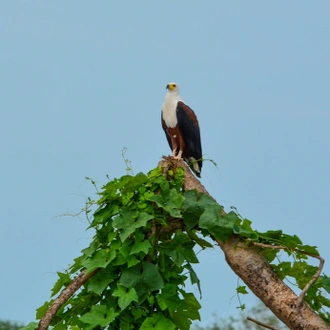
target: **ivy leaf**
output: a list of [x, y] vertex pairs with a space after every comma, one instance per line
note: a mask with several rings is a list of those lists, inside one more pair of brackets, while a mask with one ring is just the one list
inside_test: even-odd
[[295, 278], [299, 288], [302, 289], [308, 283], [311, 278], [316, 272], [318, 268], [313, 266], [308, 265], [305, 261], [295, 261], [292, 266], [288, 272], [288, 276], [294, 277]]
[[144, 310], [146, 309], [140, 307], [140, 308], [137, 307], [131, 310], [133, 319], [135, 320], [133, 321], [136, 321], [142, 317], [142, 316], [146, 316], [147, 312], [147, 310]]
[[81, 255], [81, 256], [78, 257], [74, 259], [74, 264], [70, 266], [68, 270], [69, 274], [74, 274], [83, 267], [81, 263], [84, 258], [85, 257]]
[[291, 269], [291, 262], [281, 262], [277, 265], [271, 265], [273, 269], [277, 274], [280, 278], [282, 280], [288, 275]]
[[107, 183], [103, 188], [104, 190], [102, 194], [105, 196], [103, 197], [111, 198], [111, 200], [113, 200], [117, 197], [118, 193], [118, 190], [122, 188], [129, 180], [130, 175], [125, 175], [118, 179], [115, 178], [115, 179]]
[[241, 225], [241, 227], [247, 231], [253, 231], [252, 226], [251, 228], [252, 221], [248, 220], [249, 219], [244, 219]]
[[154, 216], [145, 212], [140, 212], [142, 213], [139, 213], [137, 220], [135, 224], [135, 229], [142, 227], [145, 227], [148, 221], [154, 218]]
[[123, 286], [127, 288], [134, 287], [141, 281], [140, 266], [139, 264], [138, 266], [132, 267], [127, 269], [123, 271], [122, 275], [121, 275], [119, 283]]
[[132, 301], [138, 302], [138, 296], [134, 288], [127, 289], [122, 286], [118, 285], [118, 288], [113, 292], [113, 296], [118, 297], [119, 297], [118, 302], [119, 307], [123, 310], [128, 306], [129, 306]]
[[246, 290], [246, 286], [240, 286], [236, 288], [237, 293], [240, 294], [248, 294], [248, 291]]
[[325, 275], [323, 275], [322, 278], [323, 279], [322, 284], [323, 288], [329, 293], [330, 293], [330, 277], [329, 277]]
[[198, 290], [200, 295], [200, 299], [202, 298], [202, 294], [201, 290], [200, 281], [197, 275], [192, 266], [188, 263], [184, 266], [189, 271], [191, 283], [193, 286], [193, 284], [197, 284]]
[[186, 312], [186, 316], [193, 320], [200, 320], [200, 316], [198, 311], [201, 307], [201, 306], [194, 295], [192, 294], [194, 293], [189, 293], [181, 292], [183, 296], [184, 299], [181, 304], [182, 310]]
[[303, 245], [299, 245], [298, 249], [299, 248], [301, 250], [313, 255], [319, 256], [319, 253], [316, 246]]
[[88, 247], [82, 250], [81, 252], [87, 257], [91, 257], [93, 254], [97, 249], [99, 245], [95, 240], [93, 240]]
[[198, 201], [197, 200], [197, 193], [196, 189], [191, 190], [185, 191], [184, 196], [185, 198], [183, 204], [183, 209], [186, 209], [190, 207], [195, 205]]
[[146, 182], [148, 178], [147, 177], [144, 173], [140, 172], [134, 176], [127, 176], [128, 180], [127, 181], [123, 187], [123, 191], [124, 193], [131, 192], [135, 192], [140, 186]]
[[143, 270], [141, 275], [140, 270], [140, 265], [126, 269], [123, 273], [120, 279], [120, 284], [123, 286], [128, 288], [137, 286], [137, 284], [142, 284], [151, 291], [158, 290], [164, 287], [164, 283], [162, 277], [161, 277], [157, 266], [148, 262], [143, 262]]
[[93, 292], [100, 296], [102, 292], [103, 292], [108, 285], [116, 279], [118, 275], [114, 272], [109, 271], [111, 270], [105, 269], [103, 269], [100, 271], [91, 278], [89, 279], [87, 283], [87, 287], [89, 292]]
[[123, 207], [120, 211], [120, 216], [116, 218], [113, 222], [113, 226], [117, 228], [122, 230], [119, 235], [122, 242], [124, 242], [130, 234], [131, 235], [135, 230], [135, 229], [146, 226], [146, 224], [149, 220], [153, 219], [154, 216], [145, 212], [137, 213], [133, 213], [128, 209]]
[[155, 202], [157, 206], [163, 209], [169, 213], [171, 217], [177, 218], [181, 218], [182, 217], [181, 212], [182, 205], [184, 200], [184, 197], [175, 189], [173, 188], [167, 191], [166, 190], [162, 190], [160, 194], [157, 194], [153, 196], [150, 196], [147, 200]]
[[245, 237], [250, 238], [254, 240], [257, 240], [258, 238], [258, 233], [252, 229], [251, 224], [253, 222], [249, 221], [251, 220], [245, 219], [239, 224], [235, 223], [233, 230], [234, 233], [240, 235], [241, 237]]
[[[120, 323], [118, 328], [116, 329], [125, 330], [130, 330], [134, 328], [134, 321], [127, 312], [125, 316], [124, 314], [126, 313], [121, 313], [122, 315], [120, 315]], [[82, 329], [78, 329], [76, 330], [80, 330]]]
[[198, 311], [201, 307], [195, 297], [192, 293], [185, 293], [185, 292], [181, 290], [181, 294], [183, 295], [184, 300], [181, 300], [181, 303], [177, 309], [171, 317], [171, 320], [174, 322], [178, 329], [187, 330], [191, 329], [190, 328], [191, 322], [193, 320], [200, 320], [200, 316]]
[[174, 284], [167, 283], [165, 287], [162, 289], [161, 293], [156, 296], [157, 301], [159, 305], [163, 312], [167, 307], [169, 311], [172, 315], [174, 312], [181, 303], [181, 300], [178, 295], [177, 286]]
[[198, 260], [193, 250], [195, 244], [187, 235], [182, 233], [181, 231], [177, 231], [175, 238], [170, 241], [164, 242], [160, 244], [159, 248], [163, 250], [166, 254], [172, 258], [176, 265], [181, 266], [185, 260], [186, 261], [192, 263], [198, 263]]
[[93, 256], [82, 261], [82, 265], [86, 268], [86, 273], [89, 273], [93, 271], [98, 268], [105, 268], [116, 256], [116, 251], [111, 251], [108, 249], [103, 249], [98, 251], [93, 255]]
[[209, 248], [213, 248], [213, 244], [212, 244], [198, 236], [194, 231], [188, 231], [187, 233], [190, 238], [198, 244], [201, 248], [205, 249], [206, 247]]
[[280, 244], [286, 247], [293, 249], [298, 247], [298, 245], [302, 244], [302, 243], [298, 236], [294, 235], [292, 235], [282, 234], [280, 240]]
[[47, 311], [49, 308], [52, 302], [51, 300], [50, 302], [46, 302], [36, 310], [36, 319], [41, 319]]
[[120, 232], [120, 237], [122, 241], [123, 243], [127, 237], [134, 232], [135, 227], [134, 226], [135, 221], [134, 218], [136, 218], [138, 214], [137, 213], [133, 213], [129, 208], [121, 208], [120, 211], [120, 216], [116, 217], [113, 222], [113, 227], [118, 229], [122, 229], [124, 230]]
[[267, 259], [270, 264], [276, 257], [278, 252], [278, 250], [270, 248], [268, 248], [263, 251], [263, 254]]
[[131, 250], [131, 246], [129, 246], [130, 241], [126, 241], [119, 249], [120, 254], [123, 255], [125, 259], [126, 258], [129, 256]]
[[157, 266], [153, 264], [148, 262], [144, 262], [143, 265], [142, 281], [147, 284], [151, 291], [162, 289], [164, 287], [164, 283]]
[[151, 329], [158, 330], [173, 330], [177, 327], [171, 321], [162, 314], [160, 313], [156, 313], [151, 317], [147, 317], [140, 327], [140, 330], [153, 330]]
[[199, 223], [199, 227], [207, 230], [208, 232], [216, 237], [223, 242], [225, 242], [229, 236], [233, 233], [233, 229], [236, 221], [237, 221], [238, 217], [235, 212], [232, 211], [224, 216], [220, 216], [222, 211], [222, 207], [215, 203], [206, 208], [200, 218]]
[[151, 244], [150, 244], [149, 240], [143, 240], [145, 241], [135, 243], [132, 247], [130, 254], [130, 255], [137, 254], [141, 252], [144, 252], [142, 253], [146, 254], [148, 253], [150, 248], [151, 248]]
[[199, 205], [195, 205], [188, 208], [184, 211], [183, 216], [184, 222], [187, 228], [187, 230], [189, 230], [197, 226], [198, 224], [199, 219], [204, 210], [204, 208]]
[[185, 200], [183, 206], [185, 208], [184, 217], [185, 224], [189, 230], [192, 228], [198, 223], [200, 228], [204, 228], [203, 226], [208, 227], [204, 229], [209, 230], [212, 226], [208, 226], [220, 216], [222, 208], [215, 200], [206, 194], [203, 193], [199, 194], [199, 198], [197, 201], [197, 195], [195, 191], [189, 191], [185, 193]]
[[52, 297], [58, 293], [61, 289], [64, 285], [64, 287], [68, 285], [72, 281], [68, 273], [65, 273], [57, 272], [57, 274], [59, 277], [51, 291], [52, 291], [51, 297]]
[[127, 266], [128, 268], [136, 265], [140, 263], [141, 261], [134, 257], [135, 256], [129, 255], [131, 256], [128, 256], [126, 260], [127, 260]]
[[118, 214], [119, 210], [118, 203], [112, 202], [114, 203], [108, 204], [104, 207], [103, 206], [96, 211], [93, 216], [93, 220], [91, 226], [92, 227], [93, 227], [99, 224], [103, 224], [108, 221], [110, 221], [113, 216], [117, 214]]
[[109, 309], [104, 305], [96, 305], [92, 306], [91, 311], [85, 314], [80, 317], [80, 321], [84, 323], [90, 324], [93, 328], [97, 326], [99, 326], [103, 328], [110, 324], [110, 323], [120, 314], [115, 312], [113, 307]]
[[155, 168], [150, 171], [149, 171], [148, 176], [149, 180], [150, 178], [152, 182], [153, 181], [160, 177], [163, 177], [164, 179], [163, 171], [162, 167], [159, 166]]
[[126, 192], [124, 193], [123, 191], [121, 201], [122, 201], [122, 205], [125, 206], [129, 206], [131, 203], [134, 196], [134, 192]]
[[258, 232], [260, 238], [262, 238], [265, 243], [270, 241], [271, 242], [277, 241], [280, 240], [283, 234], [282, 230], [278, 230], [274, 231], [275, 230], [270, 230], [264, 233]]
[[184, 195], [185, 199], [183, 205], [184, 212], [183, 213], [183, 217], [185, 225], [187, 228], [189, 230], [193, 228], [198, 225], [198, 222], [200, 217], [204, 210], [205, 205], [199, 205], [202, 204], [197, 201], [197, 195], [196, 190], [190, 190], [186, 192], [185, 193]]

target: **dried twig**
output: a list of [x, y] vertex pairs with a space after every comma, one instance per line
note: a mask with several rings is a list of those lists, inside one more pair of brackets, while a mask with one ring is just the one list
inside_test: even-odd
[[268, 325], [264, 323], [254, 319], [250, 317], [247, 317], [247, 320], [251, 321], [257, 324], [258, 325], [259, 325], [268, 329], [274, 330], [278, 330], [278, 329], [272, 326]]
[[284, 246], [278, 245], [271, 245], [255, 242], [254, 242], [250, 239], [247, 240], [256, 246], [264, 247], [262, 248], [279, 249], [288, 250], [292, 252], [297, 252], [318, 259], [320, 262], [318, 269], [316, 272], [309, 281], [301, 292], [297, 299], [297, 306], [300, 307], [303, 301], [303, 299], [305, 295], [309, 289], [315, 282], [319, 277], [322, 271], [324, 264], [325, 260], [321, 256], [309, 253], [305, 251], [293, 248], [289, 248]]

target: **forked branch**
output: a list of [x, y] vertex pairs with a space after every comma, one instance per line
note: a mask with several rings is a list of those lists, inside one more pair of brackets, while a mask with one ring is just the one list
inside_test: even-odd
[[316, 272], [309, 281], [301, 292], [297, 300], [298, 306], [301, 306], [303, 300], [305, 295], [309, 289], [316, 281], [319, 277], [322, 271], [324, 264], [325, 260], [321, 256], [309, 253], [308, 252], [293, 248], [289, 248], [284, 246], [276, 245], [270, 245], [251, 241], [250, 239], [249, 241], [256, 246], [259, 246], [264, 248], [277, 249], [290, 250], [288, 251], [300, 253], [317, 259], [321, 262], [320, 263], [318, 269]]

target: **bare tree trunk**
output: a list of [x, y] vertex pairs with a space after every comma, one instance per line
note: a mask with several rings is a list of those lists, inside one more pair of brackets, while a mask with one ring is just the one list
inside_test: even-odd
[[[253, 246], [237, 236], [234, 235], [224, 243], [216, 240], [223, 251], [227, 262], [234, 272], [240, 277], [256, 296], [260, 298], [267, 307], [285, 324], [291, 329], [325, 329], [329, 330], [330, 328], [322, 319], [304, 300], [299, 307], [299, 298], [277, 275], [271, 268], [268, 262], [260, 251], [260, 248]], [[208, 194], [206, 190], [191, 172], [186, 164], [180, 159], [175, 166], [179, 166], [185, 168], [185, 190], [197, 189], [196, 191]], [[169, 167], [173, 166], [174, 160], [171, 160], [167, 159], [160, 162], [159, 166], [163, 167], [165, 172]]]

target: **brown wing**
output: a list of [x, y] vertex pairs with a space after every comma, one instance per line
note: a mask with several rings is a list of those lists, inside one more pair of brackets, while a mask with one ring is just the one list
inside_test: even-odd
[[161, 112], [161, 119], [162, 127], [164, 131], [169, 145], [171, 149], [172, 151], [173, 149], [173, 148], [170, 136], [167, 130], [167, 127], [163, 118], [163, 112]]

